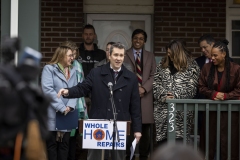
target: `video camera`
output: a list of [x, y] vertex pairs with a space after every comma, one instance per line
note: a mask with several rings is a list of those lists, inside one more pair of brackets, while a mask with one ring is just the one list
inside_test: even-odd
[[[40, 67], [41, 53], [38, 52], [30, 48], [26, 48], [22, 54], [19, 60], [19, 64], [16, 66], [13, 65], [15, 51], [19, 51], [19, 46], [20, 42], [18, 38], [3, 38], [1, 47], [2, 51], [2, 62], [3, 62], [0, 66], [0, 120], [0, 152], [2, 148], [13, 148], [16, 144], [16, 138], [19, 133], [23, 133], [22, 147], [23, 149], [30, 145], [29, 135], [36, 133], [39, 131], [40, 137], [43, 141], [48, 137], [47, 121], [47, 108], [50, 102], [50, 99], [44, 96], [40, 88], [32, 83], [37, 77], [40, 72]], [[35, 127], [29, 125], [32, 121], [36, 122], [37, 126], [36, 131], [28, 132]], [[1, 152], [0, 154], [0, 160], [1, 158]], [[34, 154], [38, 153], [31, 153]]]

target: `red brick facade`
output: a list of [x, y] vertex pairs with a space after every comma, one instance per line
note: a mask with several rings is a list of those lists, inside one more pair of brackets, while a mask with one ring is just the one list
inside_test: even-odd
[[[203, 34], [210, 33], [217, 38], [225, 38], [226, 20], [226, 0], [155, 0], [153, 21], [154, 39], [154, 51], [156, 56], [163, 56], [164, 54], [163, 49], [170, 40], [176, 38], [183, 38], [186, 40], [188, 48], [198, 57], [200, 54], [200, 50], [197, 43], [198, 38]], [[82, 29], [84, 23], [83, 4], [83, 0], [41, 0], [41, 51], [43, 54], [43, 65], [50, 60], [57, 46], [62, 42], [66, 40], [72, 40], [78, 44], [82, 41], [81, 37]]]
[[74, 41], [78, 46], [82, 41], [81, 37], [83, 25], [83, 16], [84, 18], [83, 11], [83, 0], [42, 0], [41, 3], [41, 51], [43, 54], [42, 65], [43, 65], [50, 60], [55, 50], [61, 43], [62, 42], [66, 40], [70, 40]]
[[196, 55], [193, 56], [198, 56], [201, 54], [197, 42], [199, 37], [203, 34], [209, 33], [218, 38], [225, 38], [226, 22], [226, 0], [172, 0], [155, 0], [154, 13], [154, 50], [156, 56], [163, 56], [164, 54], [162, 51], [165, 46], [171, 39], [178, 38], [183, 38], [186, 40], [188, 48]]

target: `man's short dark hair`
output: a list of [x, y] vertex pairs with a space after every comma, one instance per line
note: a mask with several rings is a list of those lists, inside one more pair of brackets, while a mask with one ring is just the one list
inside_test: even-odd
[[116, 43], [117, 42], [108, 42], [107, 45], [112, 45]]
[[95, 29], [93, 25], [89, 24], [86, 24], [83, 29], [83, 33], [85, 29], [93, 29], [93, 30], [95, 34]]
[[112, 54], [113, 48], [124, 49], [124, 55], [126, 50], [125, 47], [122, 43], [118, 42], [113, 44], [112, 44], [110, 48], [110, 56]]
[[206, 35], [203, 35], [199, 38], [198, 43], [199, 44], [203, 41], [205, 40], [207, 43], [207, 44], [212, 45], [210, 44], [215, 43], [215, 40], [213, 36], [209, 34], [204, 34]]
[[133, 38], [136, 34], [143, 34], [144, 36], [144, 42], [148, 41], [147, 40], [147, 35], [145, 31], [141, 29], [137, 29], [133, 31], [132, 36], [132, 40]]

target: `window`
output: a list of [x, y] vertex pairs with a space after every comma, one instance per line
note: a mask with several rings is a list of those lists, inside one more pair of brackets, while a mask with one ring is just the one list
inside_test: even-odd
[[240, 20], [232, 20], [232, 47], [231, 45], [232, 49], [232, 55], [233, 57], [237, 57], [239, 56], [240, 58]]
[[229, 47], [229, 53], [231, 57], [235, 59], [235, 58], [240, 60], [240, 0], [226, 0], [226, 37], [229, 42], [228, 49]]

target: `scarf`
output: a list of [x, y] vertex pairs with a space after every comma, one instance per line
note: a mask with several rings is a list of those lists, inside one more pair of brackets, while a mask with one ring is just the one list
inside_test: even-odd
[[71, 67], [67, 67], [65, 68], [59, 63], [57, 63], [58, 66], [64, 75], [67, 81], [70, 77], [70, 71]]
[[[79, 119], [88, 119], [87, 109], [84, 97], [79, 98], [77, 100], [76, 109], [78, 109], [78, 115]], [[84, 76], [83, 69], [81, 63], [80, 63], [76, 60], [74, 60], [72, 66], [74, 66], [76, 69], [77, 82], [80, 83], [84, 80]], [[73, 136], [75, 135], [75, 130], [76, 132], [75, 128], [73, 131], [72, 129], [71, 136]]]

